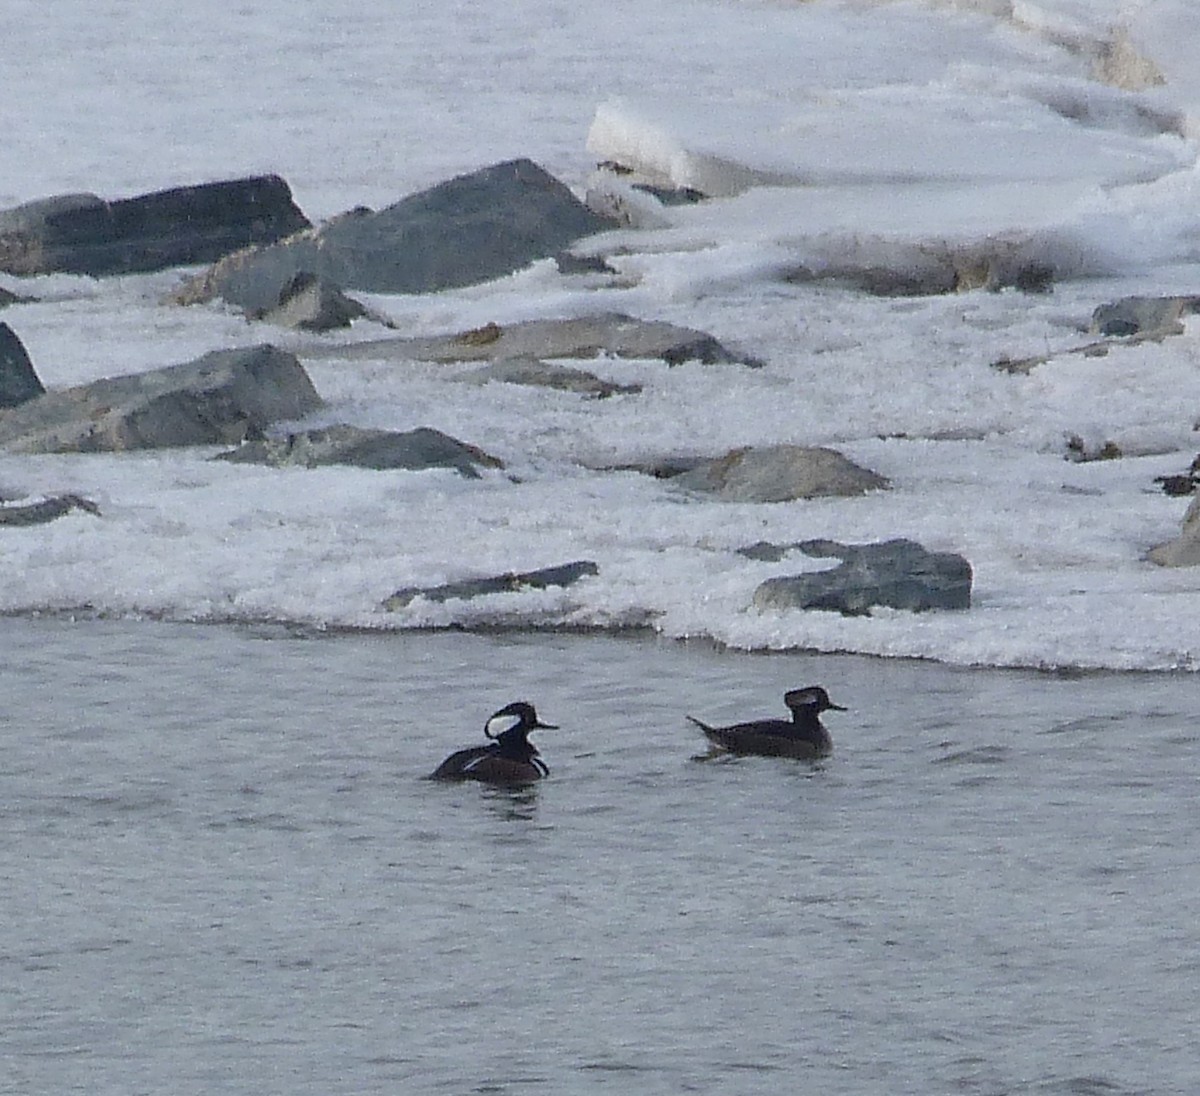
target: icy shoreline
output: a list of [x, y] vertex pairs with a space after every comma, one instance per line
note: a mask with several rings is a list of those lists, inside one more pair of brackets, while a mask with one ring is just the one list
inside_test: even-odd
[[[532, 155], [582, 195], [595, 161], [633, 143], [668, 169], [701, 147], [723, 164], [776, 173], [817, 153], [828, 174], [804, 186], [757, 186], [695, 206], [629, 206], [660, 221], [590, 239], [613, 273], [563, 275], [549, 260], [483, 285], [424, 295], [368, 294], [364, 303], [410, 338], [614, 311], [703, 331], [764, 361], [761, 370], [604, 357], [579, 363], [617, 393], [604, 399], [504, 382], [464, 384], [470, 366], [339, 353], [389, 333], [366, 319], [346, 333], [315, 336], [266, 329], [218, 304], [166, 308], [180, 272], [97, 280], [69, 275], [0, 280], [4, 288], [41, 298], [2, 309], [51, 388], [188, 361], [212, 350], [270, 340], [301, 357], [328, 409], [306, 428], [346, 420], [368, 430], [436, 429], [494, 454], [506, 467], [466, 483], [452, 472], [280, 469], [211, 463], [215, 450], [68, 457], [0, 455], [0, 487], [8, 497], [78, 494], [100, 507], [0, 535], [0, 612], [93, 611], [186, 620], [281, 620], [314, 627], [648, 627], [669, 638], [705, 637], [734, 648], [834, 650], [995, 666], [1194, 670], [1200, 661], [1200, 572], [1151, 565], [1145, 553], [1178, 533], [1187, 501], [1162, 495], [1154, 479], [1183, 472], [1197, 453], [1200, 365], [1195, 320], [1179, 336], [1112, 347], [1104, 358], [1080, 354], [1095, 307], [1126, 296], [1200, 293], [1193, 74], [1171, 58], [1193, 13], [1187, 4], [1157, 4], [1125, 27], [1140, 54], [1154, 59], [1164, 82], [1128, 92], [1096, 81], [1092, 64], [1119, 12], [1065, 2], [1022, 6], [1032, 30], [981, 11], [918, 6], [672, 4], [621, 12], [638, 36], [616, 35], [613, 13], [558, 14], [535, 0], [487, 13], [441, 72], [421, 60], [450, 17], [431, 13], [399, 35], [383, 5], [364, 23], [330, 24], [343, 52], [306, 53], [314, 26], [244, 13], [220, 33], [200, 19], [160, 29], [162, 50], [117, 80], [123, 99], [100, 95], [103, 66], [63, 69], [72, 104], [94, 97], [119, 124], [32, 94], [0, 184], [0, 205], [72, 190], [126, 193], [243, 169], [280, 171], [314, 217], [375, 204], [507, 155]], [[867, 543], [898, 536], [967, 557], [975, 572], [973, 607], [968, 612], [770, 613], [750, 607], [758, 584], [823, 562], [747, 560], [736, 551], [757, 541]], [[746, 504], [691, 497], [664, 480], [612, 469], [678, 456], [712, 457], [749, 445], [827, 446], [893, 485], [858, 498]], [[1020, 258], [1053, 265], [1052, 293], [1019, 293], [985, 272], [980, 289], [929, 297], [872, 295], [828, 274], [901, 270], [917, 256], [1015, 239]], [[600, 573], [572, 586], [381, 610], [390, 593], [581, 560], [594, 560]], [[364, 63], [411, 61], [426, 83], [380, 82], [375, 98], [355, 92]], [[89, 56], [115, 66], [129, 49], [116, 27], [99, 26]], [[183, 40], [202, 61], [204, 94], [173, 81]], [[503, 53], [531, 24], [553, 28], [540, 56]], [[242, 109], [247, 72], [259, 101], [278, 104], [270, 119]], [[52, 30], [68, 42], [87, 12], [67, 7]], [[63, 160], [40, 153], [47, 134], [78, 152]], [[993, 362], [1039, 359], [1027, 374], [1002, 373]], [[1086, 455], [1119, 451], [1121, 460], [1072, 462], [1072, 443]], [[920, 131], [930, 140], [921, 158], [900, 138]], [[477, 85], [484, 69], [500, 92]]]

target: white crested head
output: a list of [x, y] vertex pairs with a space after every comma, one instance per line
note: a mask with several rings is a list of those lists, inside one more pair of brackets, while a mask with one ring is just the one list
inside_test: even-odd
[[523, 720], [522, 716], [506, 709], [496, 713], [489, 718], [485, 724], [485, 735], [494, 738], [521, 725]]

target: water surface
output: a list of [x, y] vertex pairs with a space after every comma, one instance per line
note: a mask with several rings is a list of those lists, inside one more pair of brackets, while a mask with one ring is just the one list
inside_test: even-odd
[[[128, 622], [0, 619], [5, 724], [0, 832], [0, 1092], [30, 1094], [555, 1093], [846, 1093], [1162, 1093], [1191, 1091], [1200, 1066], [1194, 1040], [1197, 939], [1195, 679], [1185, 675], [1050, 676], [820, 655], [750, 656], [638, 638], [474, 635], [300, 636], [286, 631]], [[782, 713], [784, 689], [819, 682], [852, 711], [827, 715], [837, 753], [818, 765], [773, 758], [696, 762], [702, 743], [685, 712], [716, 722]], [[524, 792], [432, 784], [422, 779], [450, 750], [479, 741], [487, 714], [521, 697], [563, 729], [538, 736], [552, 778]]]

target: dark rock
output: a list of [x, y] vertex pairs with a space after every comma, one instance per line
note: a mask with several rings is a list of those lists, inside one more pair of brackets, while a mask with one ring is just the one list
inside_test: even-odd
[[43, 394], [45, 390], [20, 339], [6, 323], [0, 323], [0, 409], [11, 408]]
[[313, 348], [303, 351], [306, 356], [356, 360], [363, 359], [406, 360], [441, 362], [535, 358], [539, 359], [592, 358], [603, 355], [632, 359], [661, 359], [672, 365], [694, 360], [706, 364], [729, 364], [762, 365], [756, 359], [734, 353], [709, 334], [662, 321], [643, 320], [620, 313], [604, 313], [596, 315], [567, 319], [525, 321], [506, 325], [491, 323], [469, 331], [435, 337], [390, 337], [341, 346]]
[[0, 526], [21, 527], [47, 523], [65, 515], [73, 510], [78, 509], [100, 517], [99, 507], [93, 502], [74, 493], [46, 498], [37, 502], [14, 504], [10, 503], [0, 504]]
[[642, 390], [640, 385], [622, 385], [606, 381], [586, 371], [544, 362], [538, 358], [505, 359], [460, 375], [456, 379], [465, 383], [482, 384], [494, 381], [521, 385], [545, 387], [582, 394], [594, 398], [605, 398], [619, 394], [636, 394]]
[[293, 355], [265, 344], [257, 347], [208, 353], [195, 361], [139, 374], [109, 378], [73, 388], [52, 391], [0, 413], [0, 446], [16, 452], [36, 453], [93, 452], [190, 445], [231, 444], [261, 433], [271, 422], [298, 419], [323, 405], [305, 370]]
[[326, 331], [349, 326], [352, 321], [367, 314], [367, 309], [361, 304], [348, 297], [337, 287], [324, 280], [306, 272], [300, 272], [285, 284], [275, 305], [263, 313], [251, 315], [251, 319], [261, 319], [281, 326], [311, 331]]
[[555, 262], [559, 273], [566, 276], [594, 274], [613, 275], [617, 273], [602, 256], [579, 255], [571, 252], [564, 251], [555, 256]]
[[[842, 564], [833, 570], [773, 578], [762, 583], [754, 593], [753, 604], [761, 609], [817, 609], [837, 611], [849, 615], [863, 615], [876, 605], [913, 611], [970, 608], [972, 569], [967, 559], [955, 553], [931, 553], [912, 540], [896, 539], [873, 544], [847, 545], [825, 540], [806, 541], [792, 546], [811, 556], [841, 558]], [[751, 548], [762, 553], [759, 545]]]
[[23, 303], [29, 303], [37, 299], [29, 296], [18, 295], [0, 286], [0, 307]]
[[579, 239], [613, 226], [591, 212], [563, 185], [530, 160], [521, 159], [494, 165], [407, 197], [382, 211], [356, 210], [278, 244], [232, 254], [174, 296], [177, 303], [195, 303], [219, 297], [252, 313], [266, 312], [278, 300], [282, 287], [299, 273], [309, 273], [343, 288], [380, 293], [424, 293], [475, 284], [511, 274], [536, 260], [553, 256]]
[[381, 604], [387, 612], [403, 608], [419, 597], [436, 602], [442, 602], [453, 599], [466, 599], [494, 593], [514, 593], [529, 589], [570, 586], [583, 577], [597, 575], [600, 569], [594, 562], [583, 560], [523, 573], [512, 572], [497, 576], [469, 580], [432, 587], [408, 587], [398, 590]]
[[58, 272], [103, 275], [150, 271], [211, 261], [248, 245], [276, 241], [310, 225], [294, 203], [285, 180], [271, 175], [168, 189], [128, 199], [107, 201], [90, 194], [66, 195], [32, 202], [0, 213], [0, 269], [22, 275]]
[[1180, 497], [1193, 494], [1200, 483], [1200, 454], [1191, 463], [1187, 472], [1180, 474], [1155, 477], [1154, 482], [1159, 484], [1166, 495], [1174, 497]]
[[1106, 336], [1158, 338], [1182, 333], [1184, 329], [1182, 319], [1200, 308], [1200, 297], [1185, 296], [1149, 297], [1131, 296], [1098, 307], [1093, 311], [1091, 331]]
[[663, 205], [669, 206], [697, 204], [706, 200], [708, 196], [701, 191], [693, 187], [666, 186], [646, 182], [632, 183], [634, 189], [649, 195]]
[[778, 445], [769, 447], [737, 449], [720, 458], [704, 462], [674, 478], [675, 484], [688, 490], [713, 494], [723, 501], [738, 502], [777, 502], [828, 496], [849, 497], [888, 487], [888, 481], [883, 477], [852, 462], [837, 452], [827, 448]]
[[275, 467], [298, 466], [309, 468], [332, 465], [348, 465], [377, 470], [450, 468], [469, 478], [479, 478], [479, 468], [503, 468], [501, 461], [479, 449], [431, 428], [420, 428], [406, 432], [365, 429], [343, 424], [325, 428], [248, 441], [235, 450], [218, 455], [215, 459], [239, 463], [259, 463]]

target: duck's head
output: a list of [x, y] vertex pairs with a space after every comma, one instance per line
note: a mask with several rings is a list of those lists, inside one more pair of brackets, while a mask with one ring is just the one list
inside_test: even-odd
[[817, 714], [827, 710], [847, 711], [848, 709], [831, 701], [825, 689], [819, 686], [812, 686], [785, 692], [784, 702], [790, 711], [807, 710]]
[[498, 739], [501, 735], [515, 731], [525, 734], [537, 729], [558, 729], [557, 725], [548, 724], [540, 721], [532, 704], [521, 700], [507, 705], [493, 714], [485, 723], [484, 732], [489, 739]]

